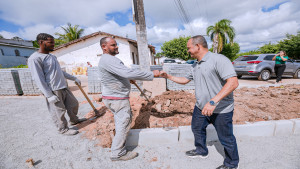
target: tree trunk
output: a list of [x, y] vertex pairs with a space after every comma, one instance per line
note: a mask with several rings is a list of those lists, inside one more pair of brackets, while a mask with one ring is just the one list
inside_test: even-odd
[[214, 53], [218, 53], [218, 35], [217, 32], [214, 36], [213, 45], [213, 51]]

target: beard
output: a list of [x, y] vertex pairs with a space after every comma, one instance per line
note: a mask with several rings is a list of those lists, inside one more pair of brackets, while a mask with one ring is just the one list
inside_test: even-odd
[[52, 52], [50, 51], [54, 51], [54, 47], [48, 47], [45, 45], [44, 44], [44, 49], [47, 51]]
[[114, 49], [116, 50], [109, 50], [109, 54], [114, 55], [112, 56], [119, 54], [119, 53], [118, 49]]

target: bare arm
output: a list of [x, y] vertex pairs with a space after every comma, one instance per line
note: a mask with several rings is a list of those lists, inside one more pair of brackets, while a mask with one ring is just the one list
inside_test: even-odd
[[191, 80], [188, 79], [184, 77], [178, 77], [170, 75], [163, 71], [161, 71], [160, 74], [160, 76], [166, 78], [179, 84], [186, 84], [190, 82]]
[[213, 100], [214, 102], [218, 102], [220, 101], [225, 97], [235, 90], [238, 86], [239, 85], [237, 77], [231, 77], [226, 80], [226, 83], [221, 90], [215, 97], [210, 100]]
[[287, 61], [289, 59], [287, 59], [282, 56], [280, 56], [283, 61]]
[[276, 56], [278, 56], [278, 54], [276, 54], [272, 59], [272, 61], [275, 61], [276, 60]]

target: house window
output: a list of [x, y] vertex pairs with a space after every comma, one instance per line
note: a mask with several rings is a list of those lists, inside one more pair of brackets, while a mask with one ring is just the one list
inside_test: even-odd
[[4, 53], [3, 49], [0, 49], [1, 56], [2, 54], [4, 57]]
[[132, 56], [133, 64], [136, 64], [134, 53], [135, 52], [132, 52]]
[[18, 56], [20, 56], [20, 53], [18, 49], [15, 50], [15, 55]]

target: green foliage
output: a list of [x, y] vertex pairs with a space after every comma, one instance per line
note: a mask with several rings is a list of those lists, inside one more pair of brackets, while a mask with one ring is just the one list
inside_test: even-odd
[[33, 42], [32, 40], [33, 46], [33, 47], [38, 48], [40, 47], [37, 41], [35, 39]]
[[287, 55], [291, 58], [296, 59], [300, 59], [300, 31], [298, 31], [296, 35], [287, 34], [286, 36], [287, 38], [283, 40], [278, 43], [279, 49], [279, 50], [283, 50], [286, 51]]
[[0, 39], [3, 39], [4, 38], [0, 33]]
[[162, 52], [163, 50], [162, 55], [163, 55], [170, 58], [177, 58], [181, 59], [186, 60], [192, 59], [188, 53], [187, 50], [187, 43], [190, 38], [190, 36], [186, 37], [184, 37], [174, 38], [174, 39], [164, 43], [161, 48]]
[[23, 64], [16, 66], [10, 68], [28, 68], [28, 65], [24, 65]]
[[207, 29], [207, 35], [210, 36], [211, 40], [214, 42], [213, 45], [213, 52], [220, 53], [222, 50], [225, 44], [230, 43], [232, 44], [235, 37], [235, 29], [230, 25], [231, 23], [231, 21], [227, 19], [223, 19], [219, 21], [214, 25], [210, 26]]
[[64, 40], [60, 39], [55, 39], [55, 47], [59, 46], [63, 44], [68, 43]]
[[160, 58], [165, 55], [162, 53], [156, 53], [155, 56], [155, 58]]
[[262, 53], [277, 53], [279, 50], [279, 48], [277, 44], [271, 44], [271, 42], [268, 43], [270, 44], [265, 44], [265, 45], [259, 48], [259, 51]]
[[239, 52], [240, 51], [240, 47], [238, 43], [235, 43], [231, 44], [225, 44], [223, 50], [222, 49], [221, 54], [225, 55], [228, 58], [232, 61], [234, 60], [236, 56]]
[[64, 30], [64, 34], [56, 33], [54, 34], [59, 36], [58, 40], [56, 40], [57, 42], [57, 44], [62, 44], [67, 43], [69, 42], [80, 38], [84, 30], [85, 29], [79, 29], [79, 25], [72, 26], [71, 23], [67, 23], [67, 27], [60, 27]]

